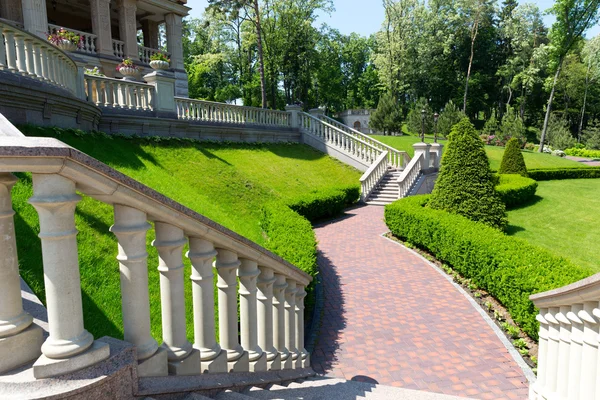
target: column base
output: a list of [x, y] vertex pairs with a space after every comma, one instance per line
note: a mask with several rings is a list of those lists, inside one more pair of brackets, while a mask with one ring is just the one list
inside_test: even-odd
[[221, 351], [216, 357], [211, 360], [201, 361], [201, 373], [226, 373], [228, 365], [227, 364], [227, 355], [225, 351]]
[[310, 359], [310, 355], [308, 352], [304, 354], [303, 353], [302, 368], [309, 368], [311, 365]]
[[254, 361], [250, 361], [249, 364], [249, 368], [250, 372], [262, 372], [267, 371], [267, 358], [265, 353], [263, 353], [260, 358]]
[[176, 361], [172, 361], [168, 363], [168, 370], [170, 375], [197, 375], [201, 368], [200, 355], [200, 351], [194, 348], [187, 357], [182, 360]]
[[281, 369], [284, 370], [289, 369], [293, 369], [293, 362], [292, 355], [288, 353], [288, 357], [284, 360], [282, 358], [281, 365]]
[[297, 358], [293, 361], [294, 368], [299, 369], [297, 368], [302, 368], [303, 364], [303, 362], [302, 353], [298, 353], [298, 354]]
[[84, 352], [75, 356], [65, 359], [51, 359], [43, 355], [33, 364], [33, 374], [36, 379], [41, 379], [53, 377], [75, 372], [95, 364], [108, 358], [110, 354], [110, 349], [108, 344], [100, 341], [94, 341], [91, 347]]
[[244, 351], [240, 357], [236, 360], [227, 362], [227, 372], [249, 372], [249, 356], [248, 352]]
[[274, 359], [270, 361], [267, 361], [267, 370], [272, 371], [276, 370], [280, 370], [282, 369], [281, 360], [281, 355], [278, 353]]
[[146, 377], [167, 376], [169, 372], [167, 356], [167, 352], [165, 348], [159, 347], [157, 351], [153, 355], [146, 359], [138, 362], [137, 370], [139, 377]]
[[0, 374], [25, 364], [38, 358], [41, 354], [41, 347], [44, 341], [42, 328], [32, 323], [28, 328], [14, 335], [3, 338], [0, 338]]

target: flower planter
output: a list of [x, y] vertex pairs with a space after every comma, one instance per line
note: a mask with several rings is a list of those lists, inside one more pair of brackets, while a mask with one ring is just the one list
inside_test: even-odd
[[133, 77], [137, 75], [138, 74], [138, 70], [137, 68], [129, 67], [122, 67], [119, 69], [119, 73], [120, 73], [125, 77]]
[[71, 41], [66, 39], [62, 39], [56, 43], [56, 46], [60, 49], [64, 51], [72, 52], [77, 50], [78, 47], [76, 43], [74, 43]]
[[152, 60], [154, 61], [150, 61], [150, 66], [155, 70], [166, 70], [170, 68], [170, 63], [166, 61], [160, 60]]

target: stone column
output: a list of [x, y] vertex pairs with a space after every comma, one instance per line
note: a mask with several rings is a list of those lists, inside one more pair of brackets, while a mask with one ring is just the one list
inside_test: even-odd
[[[596, 383], [596, 371], [598, 360], [598, 349], [599, 345], [598, 338], [598, 322], [593, 314], [594, 309], [598, 308], [598, 301], [594, 302], [584, 302], [583, 309], [577, 314], [583, 321], [584, 325], [583, 332], [583, 341], [582, 364], [580, 386], [580, 394], [586, 394], [580, 398], [584, 399], [592, 399], [591, 394], [597, 392]], [[564, 377], [557, 376], [558, 381]]]
[[286, 346], [286, 329], [289, 327], [286, 325], [285, 308], [285, 290], [288, 285], [285, 276], [280, 274], [274, 274], [276, 280], [273, 286], [273, 291], [274, 295], [273, 302], [273, 311], [274, 319], [273, 328], [274, 346], [280, 354], [281, 366], [282, 369], [292, 369], [292, 357]]
[[100, 342], [95, 342], [91, 334], [84, 328], [81, 289], [78, 260], [78, 255], [74, 215], [76, 206], [80, 199], [76, 192], [74, 182], [58, 175], [33, 174], [33, 187], [34, 195], [29, 201], [36, 209], [39, 215], [42, 250], [49, 331], [49, 336], [42, 346], [42, 356], [34, 363], [33, 372], [36, 378], [46, 378], [72, 372], [94, 364], [109, 357], [109, 346]]
[[567, 315], [570, 311], [570, 306], [561, 306], [559, 313], [555, 316], [560, 325], [559, 332], [559, 336], [560, 340], [559, 344], [558, 361], [558, 376], [556, 392], [564, 398], [567, 398], [568, 390], [567, 383], [569, 362], [569, 354], [571, 346], [570, 334], [571, 332], [571, 323], [567, 317]]
[[144, 46], [150, 48], [155, 49], [159, 49], [159, 25], [157, 22], [147, 19], [141, 20], [144, 42]]
[[191, 344], [187, 339], [184, 288], [184, 268], [182, 254], [183, 248], [187, 241], [181, 228], [165, 223], [155, 222], [156, 238], [153, 243], [159, 254], [159, 264], [162, 320], [163, 346], [167, 351], [169, 363], [169, 373], [177, 375], [188, 375], [197, 374], [200, 369], [200, 359], [199, 352], [193, 349]]
[[47, 11], [46, 4], [46, 0], [22, 0], [23, 25], [25, 30], [44, 39], [47, 39], [48, 25]]
[[555, 317], [559, 310], [556, 306], [548, 309], [548, 311], [544, 317], [548, 324], [548, 343], [547, 352], [546, 375], [546, 389], [552, 393], [556, 391], [556, 384], [558, 368], [558, 351], [560, 338], [559, 337], [559, 324]]
[[443, 145], [439, 143], [432, 143], [430, 149], [430, 153], [435, 157], [433, 162], [432, 163], [432, 168], [434, 168], [439, 169], [441, 165], [441, 160], [443, 152]]
[[[288, 279], [287, 282], [288, 285], [285, 291], [285, 327], [286, 331], [285, 340], [285, 346], [291, 354], [284, 367], [286, 369], [291, 368], [295, 368], [297, 360], [299, 356], [296, 346], [296, 328], [295, 323], [296, 319], [295, 298], [297, 291], [296, 282], [292, 280]], [[289, 362], [291, 358], [292, 362]]]
[[124, 330], [124, 340], [135, 345], [137, 349], [138, 363], [138, 376], [159, 376], [168, 375], [167, 354], [164, 348], [159, 349], [157, 342], [151, 335], [150, 326], [150, 309], [148, 287], [148, 272], [146, 242], [147, 232], [151, 227], [144, 212], [124, 205], [114, 205], [114, 225], [109, 229], [118, 239], [118, 259], [120, 265], [122, 310]]
[[0, 253], [4, 256], [0, 257], [0, 373], [5, 372], [39, 357], [43, 341], [42, 330], [37, 325], [32, 324], [33, 318], [23, 310], [14, 223], [11, 196], [11, 189], [18, 180], [10, 173], [0, 173]]
[[286, 111], [291, 114], [291, 127], [294, 128], [300, 128], [300, 125], [299, 114], [302, 110], [302, 107], [298, 105], [287, 105], [285, 108]]
[[[119, 0], [119, 24], [120, 40], [124, 42], [124, 57], [133, 59], [134, 60], [139, 60], [139, 53], [137, 41], [137, 27], [136, 12], [137, 8], [136, 4], [136, 0]], [[181, 35], [179, 39], [181, 42]]]
[[304, 368], [310, 366], [309, 354], [305, 348], [304, 327], [304, 300], [307, 294], [302, 286], [298, 285], [298, 290], [296, 294], [295, 314], [296, 336], [296, 347], [299, 355], [296, 361], [296, 368]]
[[281, 369], [281, 361], [279, 353], [273, 344], [274, 323], [273, 318], [273, 285], [276, 280], [272, 269], [260, 266], [260, 274], [257, 281], [258, 294], [257, 295], [258, 342], [258, 344], [265, 353], [267, 357], [267, 370], [277, 370]]
[[227, 361], [226, 352], [222, 351], [215, 337], [214, 289], [213, 278], [213, 260], [217, 254], [212, 242], [197, 238], [189, 238], [190, 249], [187, 255], [192, 264], [192, 271], [191, 276], [193, 296], [195, 349], [200, 350], [201, 362], [201, 373], [208, 372], [212, 373], [227, 372]]
[[427, 169], [431, 167], [430, 152], [431, 145], [427, 143], [420, 142], [418, 143], [413, 144], [414, 152], [414, 157], [418, 157], [421, 153], [424, 154], [424, 169]]
[[[579, 398], [581, 369], [582, 368], [583, 336], [583, 321], [578, 317], [579, 312], [583, 310], [583, 304], [574, 304], [571, 307], [567, 317], [571, 323], [571, 332], [570, 336], [571, 346], [569, 354], [568, 375], [568, 393], [575, 398]], [[547, 342], [547, 334], [548, 324], [540, 321], [540, 347], [542, 342], [542, 333], [545, 328], [545, 342]], [[539, 357], [538, 358], [538, 365], [540, 364]], [[544, 373], [546, 369], [544, 365]], [[539, 375], [539, 367], [538, 369], [538, 377]], [[543, 312], [540, 309], [540, 314]]]
[[91, 11], [92, 29], [93, 32], [97, 37], [95, 45], [97, 53], [105, 55], [114, 56], [114, 53], [112, 39], [111, 22], [110, 11], [110, 0], [90, 0]]
[[249, 356], [240, 345], [238, 337], [238, 323], [237, 304], [236, 287], [237, 283], [236, 274], [238, 268], [241, 264], [236, 253], [225, 249], [217, 249], [218, 252], [215, 265], [218, 275], [218, 284], [219, 332], [220, 342], [223, 349], [227, 351], [228, 372], [249, 372]]
[[22, 1], [20, 0], [4, 0], [0, 2], [0, 18], [1, 18], [23, 24], [23, 20]]
[[188, 97], [188, 81], [184, 66], [182, 40], [182, 15], [172, 14], [165, 14], [165, 18], [167, 41], [167, 51], [170, 53], [171, 65], [175, 72], [176, 84], [176, 95], [180, 97]]
[[240, 282], [240, 314], [241, 336], [242, 347], [248, 352], [249, 358], [249, 366], [251, 372], [267, 371], [266, 355], [258, 344], [257, 305], [257, 278], [260, 273], [256, 262], [248, 259], [242, 259], [238, 274]]

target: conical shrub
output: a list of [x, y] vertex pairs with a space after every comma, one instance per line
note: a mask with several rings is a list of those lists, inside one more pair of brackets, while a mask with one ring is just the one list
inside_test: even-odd
[[528, 176], [526, 165], [521, 150], [521, 146], [519, 140], [514, 137], [507, 142], [499, 170], [498, 171], [499, 174], [518, 174], [528, 178]]
[[508, 223], [505, 206], [495, 188], [494, 180], [489, 165], [489, 161], [485, 152], [484, 145], [468, 118], [463, 118], [451, 131], [446, 151], [442, 159], [440, 172], [429, 202], [429, 207], [454, 213], [499, 229], [504, 229]]

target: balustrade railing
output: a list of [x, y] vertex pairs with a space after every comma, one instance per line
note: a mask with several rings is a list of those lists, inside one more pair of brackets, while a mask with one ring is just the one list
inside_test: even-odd
[[600, 273], [586, 279], [555, 290], [534, 295], [529, 298], [539, 310], [537, 318], [540, 324], [538, 351], [538, 363], [537, 382], [530, 387], [530, 400], [558, 399], [581, 400], [600, 399], [600, 356], [599, 352], [600, 328]]
[[373, 164], [383, 151], [367, 142], [314, 116], [301, 112], [299, 115], [299, 125], [301, 132], [309, 134], [319, 139], [324, 142], [337, 148], [342, 151], [347, 153], [369, 165]]
[[121, 79], [117, 79], [92, 75], [84, 75], [85, 91], [88, 101], [99, 107], [119, 109], [141, 110], [145, 111], [154, 109], [155, 89], [152, 85]]
[[[76, 30], [69, 28], [63, 28], [77, 34], [81, 36], [81, 46], [76, 50], [84, 53], [94, 55], [96, 54], [96, 43], [97, 35], [81, 31]], [[52, 34], [53, 33], [57, 33], [62, 27], [52, 24], [48, 24], [48, 32]]]
[[75, 63], [66, 53], [44, 40], [38, 37], [4, 22], [0, 22], [0, 70], [3, 70], [49, 83], [67, 90], [76, 95], [77, 91], [77, 67]]
[[183, 120], [198, 121], [227, 124], [239, 124], [243, 125], [250, 124], [268, 126], [287, 127], [291, 127], [291, 116], [288, 112], [251, 107], [232, 105], [221, 103], [176, 97], [176, 103], [178, 118]]
[[[153, 55], [158, 53], [162, 53], [161, 50], [157, 49], [150, 48], [142, 46], [138, 46], [140, 61], [149, 64]], [[170, 54], [168, 53], [163, 53], [169, 58], [170, 58]]]
[[361, 187], [361, 200], [365, 202], [376, 187], [377, 187], [388, 171], [389, 166], [388, 161], [388, 155], [387, 151], [383, 151], [367, 171], [363, 175], [360, 179]]
[[345, 125], [329, 117], [322, 114], [321, 119], [339, 129], [345, 132], [356, 136], [367, 143], [388, 153], [388, 163], [392, 168], [401, 169], [405, 167], [409, 163], [411, 158], [406, 152], [398, 150], [379, 141], [363, 133]]
[[[70, 364], [72, 358], [97, 345], [84, 327], [74, 214], [82, 194], [114, 206], [114, 223], [110, 230], [118, 240], [118, 260], [120, 267], [124, 339], [137, 347], [139, 376], [215, 373], [258, 371], [303, 368], [309, 365], [308, 353], [304, 349], [304, 290], [313, 278], [267, 250], [55, 139], [16, 137], [0, 137], [0, 253], [0, 338], [18, 335], [31, 324], [31, 317], [23, 312], [20, 293], [11, 196], [11, 188], [17, 179], [11, 172], [31, 172], [33, 182], [33, 196], [29, 201], [39, 213], [49, 330], [50, 334], [41, 349], [42, 354], [60, 368], [62, 374], [94, 364], [108, 357], [108, 351], [101, 353], [92, 352]], [[158, 249], [159, 269], [151, 273], [160, 274], [163, 342], [161, 347], [151, 335], [146, 240], [147, 232], [155, 228], [156, 238], [152, 245]], [[193, 344], [187, 341], [184, 289], [183, 248], [187, 243], [190, 249], [185, 255], [192, 263], [192, 295], [195, 339]], [[215, 336], [213, 264], [217, 272], [219, 341]], [[0, 347], [0, 371], [8, 352], [19, 353], [21, 349]], [[53, 376], [47, 370], [33, 366], [33, 373], [37, 378]], [[241, 326], [238, 330], [238, 299]], [[27, 341], [15, 341], [26, 347]], [[154, 228], [147, 222], [154, 221]]]
[[125, 58], [125, 42], [118, 40], [113, 39], [112, 41], [113, 49], [113, 54], [117, 57], [121, 59]]
[[406, 167], [403, 171], [398, 180], [399, 190], [398, 195], [400, 196], [397, 198], [403, 198], [409, 195], [411, 189], [420, 176], [423, 169], [430, 168], [425, 165], [425, 157], [422, 152], [411, 159], [410, 163]]

